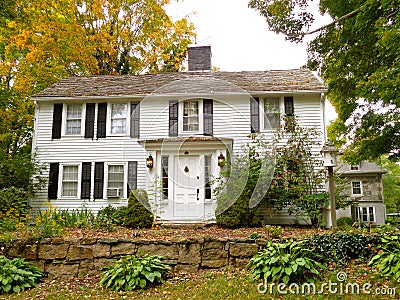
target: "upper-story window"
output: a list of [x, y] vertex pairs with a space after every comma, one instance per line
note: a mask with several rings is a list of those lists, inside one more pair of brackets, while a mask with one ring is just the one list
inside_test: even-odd
[[279, 127], [280, 123], [280, 105], [279, 98], [265, 98], [264, 101], [264, 129], [276, 129]]
[[61, 196], [64, 197], [77, 197], [78, 195], [78, 172], [79, 166], [77, 165], [64, 165], [62, 169], [62, 192]]
[[361, 181], [353, 181], [352, 184], [352, 195], [362, 195], [362, 185]]
[[199, 131], [199, 101], [195, 100], [189, 100], [191, 101], [187, 101], [183, 102], [183, 131], [186, 132], [192, 132]]
[[350, 168], [352, 170], [359, 170], [360, 168], [360, 166], [358, 165], [351, 165]]
[[81, 134], [82, 112], [82, 105], [78, 104], [79, 105], [73, 104], [75, 105], [67, 105], [66, 122], [66, 134], [69, 135], [77, 134]]
[[127, 120], [128, 112], [127, 105], [126, 103], [124, 104], [112, 104], [111, 107], [111, 133], [116, 134], [125, 134], [127, 129]]

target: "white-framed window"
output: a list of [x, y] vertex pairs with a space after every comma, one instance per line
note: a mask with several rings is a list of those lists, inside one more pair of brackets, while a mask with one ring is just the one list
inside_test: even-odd
[[263, 105], [263, 110], [264, 116], [263, 120], [264, 126], [263, 126], [265, 130], [273, 129], [274, 130], [278, 128], [280, 124], [280, 99], [278, 98], [264, 98]]
[[81, 134], [82, 122], [82, 105], [80, 104], [68, 104], [66, 105], [65, 134], [68, 135], [79, 135]]
[[62, 185], [61, 190], [61, 197], [78, 197], [79, 187], [79, 165], [62, 165], [62, 175], [61, 183]]
[[374, 222], [376, 221], [375, 212], [375, 207], [357, 207], [356, 211], [356, 215], [357, 219], [361, 219], [361, 221], [366, 222]]
[[110, 130], [112, 134], [125, 134], [127, 131], [128, 107], [127, 103], [112, 103], [110, 109], [111, 111], [110, 116], [111, 114], [111, 119]]
[[350, 168], [350, 170], [360, 170], [360, 165], [351, 165]]
[[362, 195], [362, 182], [360, 181], [352, 181], [351, 183], [352, 195]]
[[189, 100], [187, 101], [183, 101], [183, 132], [197, 132], [200, 130], [199, 105], [200, 107], [199, 102], [198, 100]]
[[111, 196], [120, 198], [119, 197], [123, 198], [124, 196], [124, 187], [126, 186], [125, 181], [126, 183], [125, 176], [125, 165], [123, 164], [108, 164], [107, 169], [107, 197]]

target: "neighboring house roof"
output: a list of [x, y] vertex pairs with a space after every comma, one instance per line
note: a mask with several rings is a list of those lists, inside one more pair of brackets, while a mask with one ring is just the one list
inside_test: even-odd
[[387, 173], [387, 171], [381, 168], [374, 162], [362, 161], [359, 165], [359, 169], [357, 170], [351, 170], [351, 165], [347, 164], [340, 164], [337, 168], [336, 170], [338, 174], [345, 175], [351, 175], [351, 176], [355, 175], [376, 174], [383, 174]]
[[[294, 69], [292, 70], [258, 71], [228, 72], [182, 72], [138, 75], [107, 75], [84, 77], [68, 77], [54, 84], [33, 96], [33, 98], [38, 99], [60, 97], [77, 98], [82, 97], [102, 97], [113, 96], [117, 97], [126, 96], [143, 96], [153, 94], [168, 94], [168, 92], [176, 94], [186, 94], [189, 86], [192, 92], [205, 92], [203, 87], [210, 83], [208, 93], [221, 93], [241, 90], [248, 93], [279, 92], [318, 92], [322, 93], [328, 90], [315, 75], [309, 69]], [[205, 80], [206, 85], [200, 86], [196, 84], [200, 80]], [[171, 90], [164, 87], [180, 81], [179, 84], [175, 84]]]

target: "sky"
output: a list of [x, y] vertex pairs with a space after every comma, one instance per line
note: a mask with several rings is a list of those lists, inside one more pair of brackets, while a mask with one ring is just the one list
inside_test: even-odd
[[[197, 36], [196, 41], [197, 45], [210, 45], [212, 50], [212, 65], [222, 71], [256, 71], [271, 70], [294, 69], [302, 67], [307, 61], [307, 42], [312, 36], [307, 37], [304, 43], [298, 44], [286, 41], [283, 35], [279, 35], [269, 30], [265, 19], [255, 10], [248, 7], [249, 0], [185, 0], [183, 1], [172, 1], [166, 8], [167, 13], [175, 20], [186, 17], [195, 25]], [[312, 30], [330, 22], [329, 17], [318, 16]], [[335, 118], [334, 108], [327, 104], [327, 114], [329, 121]]]

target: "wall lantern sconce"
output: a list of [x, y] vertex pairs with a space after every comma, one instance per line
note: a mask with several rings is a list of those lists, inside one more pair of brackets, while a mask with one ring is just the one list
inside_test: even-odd
[[148, 168], [150, 169], [153, 168], [154, 162], [153, 158], [150, 152], [148, 159], [147, 157], [146, 162], [147, 169]]
[[220, 154], [218, 157], [218, 165], [219, 167], [223, 167], [225, 163], [225, 157], [222, 153], [221, 151]]

